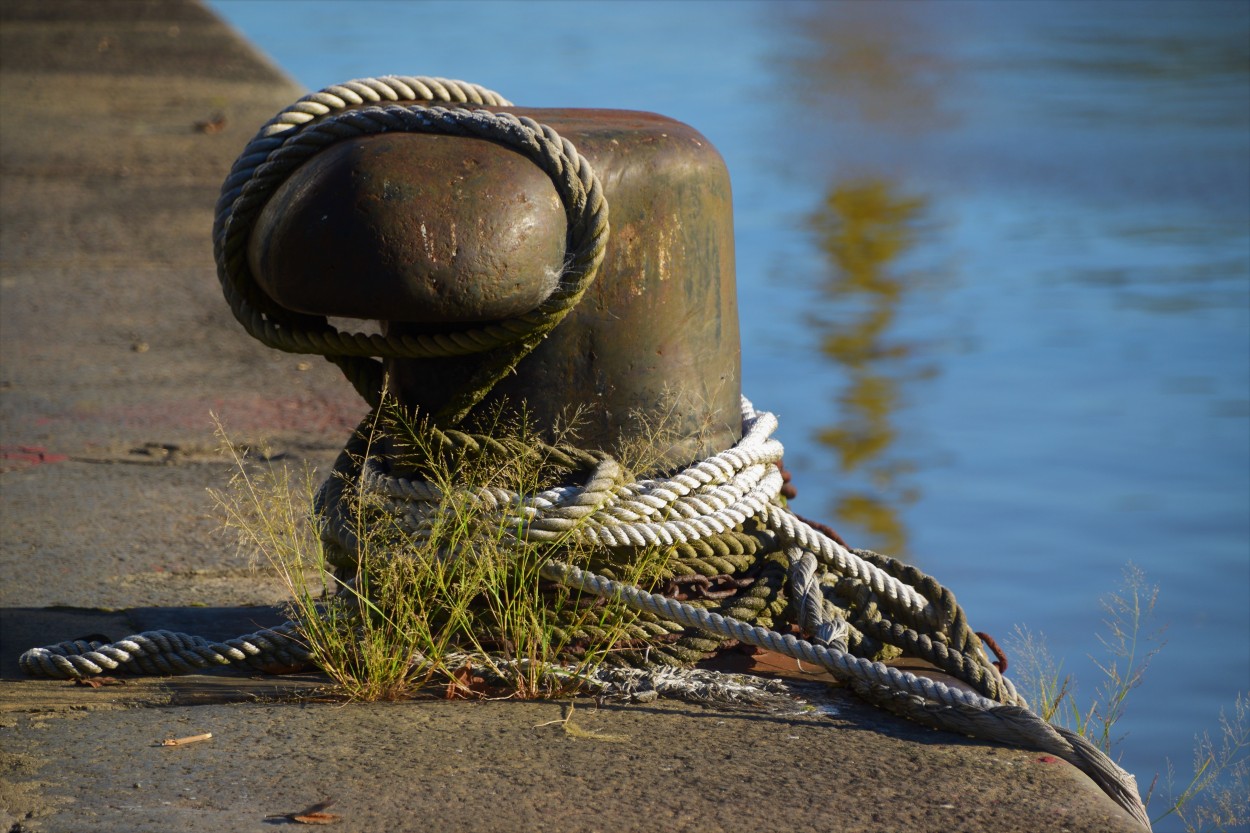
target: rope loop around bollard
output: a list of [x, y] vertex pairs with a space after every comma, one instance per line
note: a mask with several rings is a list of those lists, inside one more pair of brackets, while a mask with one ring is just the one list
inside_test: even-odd
[[[393, 94], [443, 94], [442, 103], [465, 103], [462, 99], [499, 106], [507, 100], [479, 87], [429, 78], [419, 91], [415, 83], [381, 84], [385, 79], [370, 79], [330, 88], [306, 98], [268, 123], [244, 150], [222, 188], [213, 230], [214, 250], [222, 290], [234, 314], [249, 333], [266, 345], [289, 352], [322, 354], [336, 363], [366, 400], [376, 406], [380, 400], [380, 370], [372, 358], [432, 358], [488, 353], [474, 375], [434, 418], [444, 428], [458, 424], [475, 404], [558, 324], [579, 301], [596, 276], [604, 256], [609, 231], [608, 208], [598, 176], [572, 144], [547, 125], [506, 113], [429, 104], [370, 104], [359, 109], [346, 108], [382, 99], [381, 88]], [[461, 136], [495, 142], [525, 155], [550, 178], [563, 205], [568, 229], [565, 262], [555, 290], [537, 308], [515, 317], [446, 333], [389, 335], [342, 332], [325, 317], [295, 313], [280, 306], [265, 294], [252, 275], [246, 252], [252, 230], [262, 209], [280, 185], [304, 162], [335, 143], [359, 137], [397, 132]]]

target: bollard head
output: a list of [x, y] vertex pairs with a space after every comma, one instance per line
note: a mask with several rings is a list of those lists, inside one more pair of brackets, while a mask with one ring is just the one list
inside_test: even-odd
[[[575, 146], [599, 176], [609, 208], [611, 231], [599, 275], [567, 317], [489, 395], [477, 410], [521, 403], [540, 430], [580, 409], [579, 443], [608, 451], [666, 414], [666, 427], [690, 438], [668, 450], [665, 462], [680, 466], [733, 444], [740, 437], [740, 364], [733, 247], [732, 202], [728, 173], [718, 152], [694, 128], [656, 114], [624, 111], [508, 108], [508, 112], [548, 125]], [[485, 322], [529, 311], [549, 295], [564, 258], [568, 228], [553, 187], [545, 174], [520, 154], [478, 139], [397, 133], [341, 141], [311, 159], [275, 192], [251, 235], [248, 254], [257, 281], [279, 304], [298, 311], [381, 319], [388, 334], [442, 333], [460, 322]], [[452, 358], [386, 360], [389, 390], [401, 403], [427, 413], [437, 412], [479, 364], [478, 355]]]
[[248, 246], [249, 263], [260, 286], [279, 304], [299, 312], [332, 316], [419, 322], [427, 324], [486, 321], [523, 314], [537, 306], [555, 289], [565, 250], [565, 214], [550, 179], [531, 162], [516, 152], [481, 139], [399, 133], [369, 136], [333, 145], [304, 164], [279, 187], [260, 214]]

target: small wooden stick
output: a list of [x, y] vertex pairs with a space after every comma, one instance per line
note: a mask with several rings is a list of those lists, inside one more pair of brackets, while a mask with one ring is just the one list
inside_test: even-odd
[[341, 816], [324, 811], [335, 803], [335, 799], [327, 799], [296, 813], [268, 815], [265, 819], [270, 820], [282, 819], [301, 824], [334, 824], [341, 820]]
[[189, 736], [175, 739], [171, 738], [161, 741], [158, 745], [164, 747], [177, 747], [208, 740], [213, 737], [212, 733], [203, 733], [197, 735]]

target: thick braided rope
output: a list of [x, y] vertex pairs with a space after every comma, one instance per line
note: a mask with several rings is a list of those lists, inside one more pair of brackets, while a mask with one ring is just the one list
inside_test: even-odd
[[540, 569], [544, 578], [621, 602], [634, 609], [824, 667], [838, 680], [851, 685], [870, 699], [934, 728], [1051, 752], [1082, 770], [1133, 816], [1149, 828], [1149, 820], [1137, 792], [1135, 778], [1114, 763], [1096, 747], [1073, 733], [1060, 731], [1023, 706], [1008, 705], [879, 663], [850, 655], [835, 646], [825, 646], [733, 619], [551, 560]]
[[552, 560], [545, 563], [540, 571], [544, 578], [593, 594], [620, 601], [631, 607], [684, 625], [823, 666], [842, 682], [862, 681], [884, 686], [948, 705], [955, 703], [990, 708], [1001, 704], [974, 693], [951, 687], [937, 681], [803, 640], [795, 636], [756, 626], [595, 574], [571, 565]]
[[1002, 675], [996, 667], [985, 662], [979, 645], [971, 652], [961, 651], [941, 639], [931, 638], [929, 634], [919, 632], [892, 619], [881, 612], [867, 587], [855, 580], [843, 579], [834, 588], [835, 595], [849, 595], [861, 614], [857, 621], [863, 633], [882, 642], [899, 647], [906, 654], [925, 658], [947, 673], [972, 685], [987, 697], [1003, 702], [1024, 704], [1010, 680]]
[[307, 663], [312, 655], [298, 637], [298, 625], [288, 622], [280, 626], [221, 642], [210, 642], [202, 637], [162, 630], [143, 632], [112, 643], [72, 641], [26, 651], [19, 659], [20, 669], [27, 675], [67, 679], [91, 677], [113, 671], [152, 675], [177, 675], [217, 666], [244, 664], [259, 668], [276, 665], [297, 666]]
[[455, 80], [424, 76], [396, 76], [392, 75], [344, 82], [307, 95], [278, 114], [261, 128], [249, 149], [258, 142], [275, 136], [320, 117], [355, 106], [400, 101], [424, 101], [469, 104], [492, 107], [512, 106], [512, 103], [495, 92], [476, 84]]
[[[580, 298], [601, 263], [607, 237], [607, 208], [597, 176], [573, 146], [549, 127], [505, 113], [436, 107], [391, 105], [346, 112], [313, 124], [299, 133], [285, 134], [286, 143], [270, 153], [264, 163], [256, 167], [236, 198], [218, 218], [214, 234], [219, 277], [231, 308], [250, 334], [270, 346], [292, 352], [401, 358], [433, 358], [478, 353], [518, 341], [539, 326], [567, 312]], [[341, 332], [328, 325], [317, 331], [282, 326], [292, 314], [264, 296], [250, 271], [245, 252], [254, 222], [273, 193], [296, 168], [327, 147], [344, 140], [389, 132], [431, 133], [493, 140], [524, 153], [549, 175], [565, 206], [569, 227], [568, 263], [555, 291], [537, 309], [519, 316], [456, 332], [394, 336]], [[319, 316], [298, 316], [302, 319], [315, 319]]]
[[[552, 130], [527, 119], [484, 111], [392, 106], [347, 112], [316, 123], [274, 150], [246, 183], [226, 214], [220, 216], [214, 241], [223, 291], [237, 318], [252, 335], [268, 345], [291, 352], [318, 353], [339, 357], [429, 358], [477, 353], [514, 345], [522, 352], [532, 349], [580, 299], [601, 264], [607, 237], [607, 209], [597, 177], [572, 146]], [[384, 132], [417, 132], [467, 136], [498, 141], [525, 153], [549, 175], [565, 206], [569, 229], [567, 264], [555, 291], [535, 310], [513, 318], [449, 333], [394, 336], [341, 332], [320, 317], [292, 314], [265, 297], [255, 282], [246, 259], [247, 240], [257, 216], [275, 190], [297, 166], [336, 141]]]
[[[840, 574], [863, 580], [877, 595], [910, 612], [912, 618], [941, 626], [943, 614], [913, 588], [801, 522], [775, 503], [783, 481], [777, 465], [785, 449], [771, 436], [778, 424], [774, 414], [758, 411], [743, 398], [743, 438], [731, 448], [663, 479], [624, 483], [616, 461], [603, 460], [584, 486], [550, 490], [530, 497], [507, 493], [489, 496], [489, 503], [503, 507], [519, 507], [518, 514], [501, 525], [520, 529], [520, 537], [536, 541], [573, 540], [587, 545], [613, 547], [669, 546], [715, 538], [754, 518], [762, 518], [788, 544], [813, 554]], [[397, 500], [423, 503], [436, 512], [437, 496], [426, 484], [384, 474], [374, 466], [367, 488]]]
[[[529, 498], [502, 490], [484, 490], [476, 496], [484, 509], [504, 513], [503, 529], [515, 524], [520, 538], [538, 534], [541, 541], [553, 531], [543, 521], [551, 519], [574, 540], [584, 534], [586, 543], [603, 544], [602, 529], [634, 528], [638, 534], [621, 536], [628, 542], [641, 541], [642, 545], [669, 540], [656, 530], [671, 529], [677, 536], [715, 535], [726, 522], [767, 517], [769, 529], [776, 531], [773, 501], [780, 489], [780, 476], [754, 473], [759, 461], [779, 458], [780, 444], [769, 437], [777, 421], [769, 414], [760, 414], [744, 399], [744, 437], [735, 447], [663, 480], [646, 481], [631, 488], [620, 487], [621, 472], [614, 460], [603, 461], [583, 487], [550, 490]], [[919, 619], [934, 618], [929, 601], [911, 588], [801, 523], [787, 536], [789, 560], [814, 576], [812, 565], [823, 545], [837, 571], [870, 587], [882, 601], [894, 600], [893, 609]], [[346, 492], [352, 487], [352, 481], [333, 475], [324, 484], [316, 502], [326, 535], [346, 552], [356, 550], [356, 535], [351, 526]], [[372, 472], [369, 487], [380, 489], [403, 505], [409, 528], [420, 528], [423, 511], [436, 511], [440, 495], [428, 486], [364, 468], [355, 469]], [[791, 589], [791, 599], [808, 631], [828, 640], [819, 618], [827, 614], [824, 601], [813, 598], [814, 583], [807, 579]], [[675, 514], [698, 506], [717, 522], [655, 521], [621, 522], [609, 512], [623, 508], [630, 516]], [[996, 673], [990, 664], [961, 657], [957, 666], [941, 660], [955, 652], [943, 645], [946, 655], [936, 655], [939, 664], [967, 680], [978, 667]], [[363, 431], [356, 434], [340, 456], [337, 468], [351, 470], [366, 451]], [[722, 487], [739, 479], [735, 466], [753, 475], [752, 484], [726, 492]], [[1010, 703], [1018, 700], [1013, 688], [1004, 682], [992, 690]], [[565, 525], [571, 516], [586, 524], [585, 528]], [[630, 495], [636, 501], [613, 501], [623, 495]], [[807, 548], [795, 543], [801, 539], [815, 545]], [[606, 514], [610, 521], [598, 521], [596, 513]], [[915, 647], [925, 648], [924, 640], [915, 640]], [[833, 625], [840, 634], [844, 625]]]
[[[666, 478], [631, 482], [614, 459], [600, 460], [581, 486], [556, 488], [529, 497], [500, 489], [483, 489], [459, 495], [499, 529], [531, 542], [575, 544], [586, 549], [660, 547], [724, 542], [749, 520], [764, 522], [778, 537], [791, 562], [806, 565], [801, 595], [791, 581], [791, 600], [803, 629], [821, 638], [840, 638], [844, 648], [848, 624], [826, 614], [829, 603], [815, 578], [818, 555], [824, 553], [825, 567], [859, 589], [860, 631], [930, 661], [989, 696], [1010, 703], [1022, 702], [1011, 683], [985, 658], [952, 594], [917, 570], [908, 578], [924, 577], [932, 587], [924, 595], [873, 561], [893, 567], [879, 556], [867, 560], [815, 530], [776, 504], [783, 480], [776, 464], [785, 450], [772, 436], [778, 422], [773, 414], [758, 411], [744, 398], [742, 403], [743, 437], [735, 446]], [[449, 511], [443, 494], [430, 483], [388, 474], [377, 459], [349, 462], [353, 469], [326, 485], [334, 493], [323, 495], [317, 505], [328, 519], [327, 536], [342, 553], [356, 550], [356, 535], [347, 522], [350, 513], [342, 507], [345, 483], [359, 483], [362, 491], [382, 497], [416, 541], [430, 537], [439, 512]], [[822, 616], [829, 622], [821, 631], [805, 625]], [[697, 572], [711, 576], [723, 571], [702, 563]], [[726, 572], [736, 572], [735, 564], [725, 562]], [[937, 606], [927, 596], [941, 600]]]
[[[377, 410], [370, 412], [357, 427], [336, 459], [330, 476], [322, 483], [314, 497], [314, 516], [322, 521], [324, 539], [333, 546], [329, 553], [331, 563], [340, 568], [356, 567], [354, 555], [359, 549], [359, 541], [354, 528], [351, 509], [351, 493], [356, 489], [381, 496], [411, 519], [409, 532], [415, 532], [422, 523], [422, 510], [413, 511], [409, 508], [425, 503], [427, 512], [439, 505], [443, 495], [433, 485], [423, 481], [391, 476], [380, 469], [378, 457], [369, 454], [370, 440], [380, 427]], [[467, 451], [474, 454], [486, 452], [503, 455], [525, 453], [539, 455], [552, 464], [574, 470], [590, 468], [604, 459], [606, 453], [561, 445], [540, 444], [523, 449], [501, 443], [498, 439], [487, 435], [440, 429], [434, 423], [425, 426], [437, 446]], [[481, 506], [485, 508], [517, 501], [516, 495], [498, 490], [481, 490]]]
[[331, 86], [305, 96], [282, 111], [260, 128], [237, 159], [225, 181], [216, 207], [215, 216], [220, 218], [227, 212], [257, 168], [267, 160], [269, 154], [285, 142], [287, 133], [303, 126], [316, 119], [362, 105], [404, 101], [441, 103], [492, 107], [511, 106], [511, 102], [494, 92], [478, 85], [456, 80], [421, 76], [385, 76], [380, 78], [359, 79]]
[[[1058, 731], [1029, 711], [1011, 684], [986, 662], [953, 647], [969, 645], [963, 613], [949, 593], [928, 589], [938, 606], [893, 574], [901, 571], [874, 553], [865, 559], [800, 521], [778, 522], [778, 514], [794, 518], [775, 504], [781, 479], [752, 469], [780, 459], [780, 445], [769, 438], [777, 423], [771, 415], [759, 413], [744, 399], [744, 437], [736, 447], [665, 479], [626, 483], [616, 461], [603, 460], [581, 487], [564, 487], [528, 497], [501, 490], [481, 490], [472, 497], [487, 513], [517, 512], [511, 519], [524, 537], [545, 541], [564, 535], [596, 546], [644, 546], [715, 537], [726, 517], [740, 524], [744, 518], [763, 516], [788, 544], [790, 603], [803, 630], [813, 635], [811, 643], [553, 561], [543, 567], [543, 577], [602, 596], [621, 600], [640, 613], [717, 637], [711, 641], [685, 637], [693, 643], [714, 646], [723, 640], [739, 640], [824, 666], [873, 702], [937, 728], [1049, 751], [1079, 767], [1140, 821], [1144, 818], [1133, 779], [1089, 743]], [[846, 652], [848, 624], [834, 613], [818, 581], [818, 553], [827, 565], [864, 591], [892, 602], [905, 619], [940, 623], [939, 641], [883, 617], [865, 624], [879, 638], [930, 659], [950, 673], [973, 684], [982, 694], [966, 692]], [[367, 487], [398, 501], [434, 508], [444, 496], [428, 484], [388, 476], [379, 468], [367, 468]], [[628, 528], [637, 534], [611, 538], [602, 531]], [[686, 516], [699, 517], [719, 519], [699, 525], [684, 524]], [[409, 512], [410, 522], [419, 522], [422, 509]], [[922, 575], [913, 569], [908, 577], [920, 585]], [[661, 520], [674, 515], [683, 516], [678, 522]]]
[[797, 623], [803, 631], [812, 635], [812, 642], [846, 653], [850, 627], [846, 620], [830, 609], [831, 605], [825, 598], [817, 575], [818, 565], [814, 555], [796, 548], [791, 548], [785, 553], [790, 562], [789, 586], [791, 594], [791, 604], [796, 612]]
[[[219, 233], [245, 185], [274, 150], [280, 147], [289, 137], [284, 135], [318, 118], [361, 105], [403, 101], [421, 101], [484, 106], [510, 106], [510, 102], [498, 94], [478, 85], [454, 80], [420, 76], [387, 76], [349, 81], [309, 94], [281, 112], [260, 129], [236, 161], [225, 181], [215, 210], [214, 243], [216, 248]], [[326, 354], [326, 358], [336, 364], [362, 397], [373, 405], [384, 382], [381, 364], [359, 356]], [[317, 330], [325, 329], [326, 321], [316, 316], [299, 316], [292, 313], [286, 316], [288, 324], [302, 323]], [[272, 303], [252, 284], [242, 287], [248, 299], [272, 311]]]
[[[967, 627], [960, 616], [937, 608], [914, 588], [807, 525], [776, 503], [783, 480], [777, 465], [785, 449], [771, 436], [778, 423], [774, 415], [758, 411], [743, 397], [743, 437], [736, 445], [667, 478], [627, 483], [615, 460], [602, 460], [584, 485], [549, 490], [530, 497], [501, 491], [477, 494], [483, 510], [516, 514], [500, 519], [499, 527], [518, 529], [518, 537], [541, 542], [571, 541], [591, 547], [673, 546], [684, 543], [716, 539], [752, 519], [762, 519], [786, 546], [810, 553], [839, 575], [862, 581], [886, 605], [909, 620], [923, 622], [964, 644], [963, 634], [952, 631], [952, 623]], [[387, 474], [366, 460], [357, 470], [367, 473], [366, 489], [390, 499], [410, 518], [420, 518], [424, 513], [440, 511], [440, 495], [427, 484]], [[332, 487], [334, 494], [324, 496], [317, 504], [342, 519], [347, 512], [334, 509], [335, 498], [342, 499], [345, 480], [340, 477]], [[354, 536], [331, 521], [327, 529], [340, 546], [352, 549]]]
[[[377, 404], [381, 376], [377, 364], [367, 358], [429, 358], [491, 352], [466, 386], [439, 414], [441, 424], [454, 425], [576, 305], [596, 275], [603, 258], [608, 232], [607, 207], [597, 175], [575, 147], [550, 127], [505, 113], [434, 106], [369, 106], [356, 110], [343, 110], [367, 100], [361, 89], [382, 97], [376, 86], [400, 95], [397, 84], [353, 82], [360, 89], [328, 88], [279, 115], [245, 149], [225, 182], [218, 203], [213, 235], [219, 279], [233, 313], [248, 332], [265, 344], [289, 352], [322, 354], [334, 361], [371, 404]], [[339, 141], [387, 132], [429, 133], [483, 139], [505, 145], [527, 156], [549, 176], [565, 209], [568, 232], [566, 260], [555, 291], [533, 311], [514, 317], [447, 333], [392, 335], [345, 333], [332, 326], [324, 316], [302, 315], [282, 308], [258, 287], [245, 255], [251, 232], [263, 206], [292, 172], [311, 157]], [[475, 98], [483, 103], [503, 102], [498, 96], [488, 97], [478, 88]]]
[[[388, 76], [381, 78], [360, 79], [332, 86], [306, 96], [288, 107], [262, 126], [237, 159], [223, 184], [215, 210], [213, 237], [215, 248], [227, 222], [235, 214], [234, 207], [242, 192], [269, 158], [301, 129], [318, 118], [336, 114], [357, 106], [404, 101], [491, 106], [508, 106], [509, 102], [494, 92], [473, 84], [448, 79], [406, 76]], [[256, 303], [273, 306], [272, 302], [253, 283], [243, 282], [241, 289]], [[312, 322], [320, 319], [316, 316], [305, 316]]]

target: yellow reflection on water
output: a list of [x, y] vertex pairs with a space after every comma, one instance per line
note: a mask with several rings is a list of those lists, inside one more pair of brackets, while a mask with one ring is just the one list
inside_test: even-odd
[[869, 179], [833, 185], [810, 222], [830, 268], [821, 289], [828, 295], [829, 312], [814, 321], [821, 330], [821, 352], [837, 363], [848, 384], [838, 397], [837, 422], [818, 434], [818, 442], [836, 451], [842, 475], [863, 474], [849, 481], [858, 484], [837, 497], [834, 514], [838, 524], [856, 527], [872, 539], [858, 542], [895, 554], [905, 553], [908, 536], [898, 508], [916, 499], [919, 494], [902, 480], [914, 467], [891, 452], [897, 436], [892, 417], [903, 403], [901, 386], [916, 375], [901, 363], [912, 354], [907, 343], [891, 339], [889, 332], [900, 304], [909, 289], [907, 278], [893, 267], [898, 258], [912, 246], [925, 205], [924, 198], [899, 195], [886, 179]]
[[803, 91], [805, 106], [819, 106], [819, 102], [836, 101], [841, 115], [852, 115], [864, 123], [910, 130], [931, 130], [955, 125], [959, 118], [944, 106], [950, 89], [955, 83], [952, 63], [931, 43], [934, 33], [921, 19], [925, 9], [909, 3], [825, 3], [783, 7], [793, 33], [810, 46], [782, 63], [793, 75], [795, 88]]
[[901, 511], [920, 496], [909, 480], [917, 466], [906, 458], [897, 422], [910, 384], [934, 371], [918, 367], [914, 349], [896, 331], [895, 320], [906, 298], [921, 285], [899, 261], [917, 243], [928, 207], [926, 198], [908, 192], [897, 178], [875, 171], [864, 137], [873, 135], [919, 137], [956, 131], [963, 119], [951, 96], [961, 88], [961, 78], [925, 3], [821, 3], [783, 6], [783, 18], [796, 47], [780, 62], [798, 99], [796, 116], [820, 139], [820, 150], [806, 147], [813, 168], [837, 171], [808, 221], [827, 266], [821, 288], [827, 302], [811, 317], [823, 355], [838, 366], [834, 377], [843, 383], [837, 398], [833, 424], [818, 432], [816, 440], [836, 454], [839, 477], [831, 515], [848, 541], [901, 556], [907, 552], [908, 534]]

